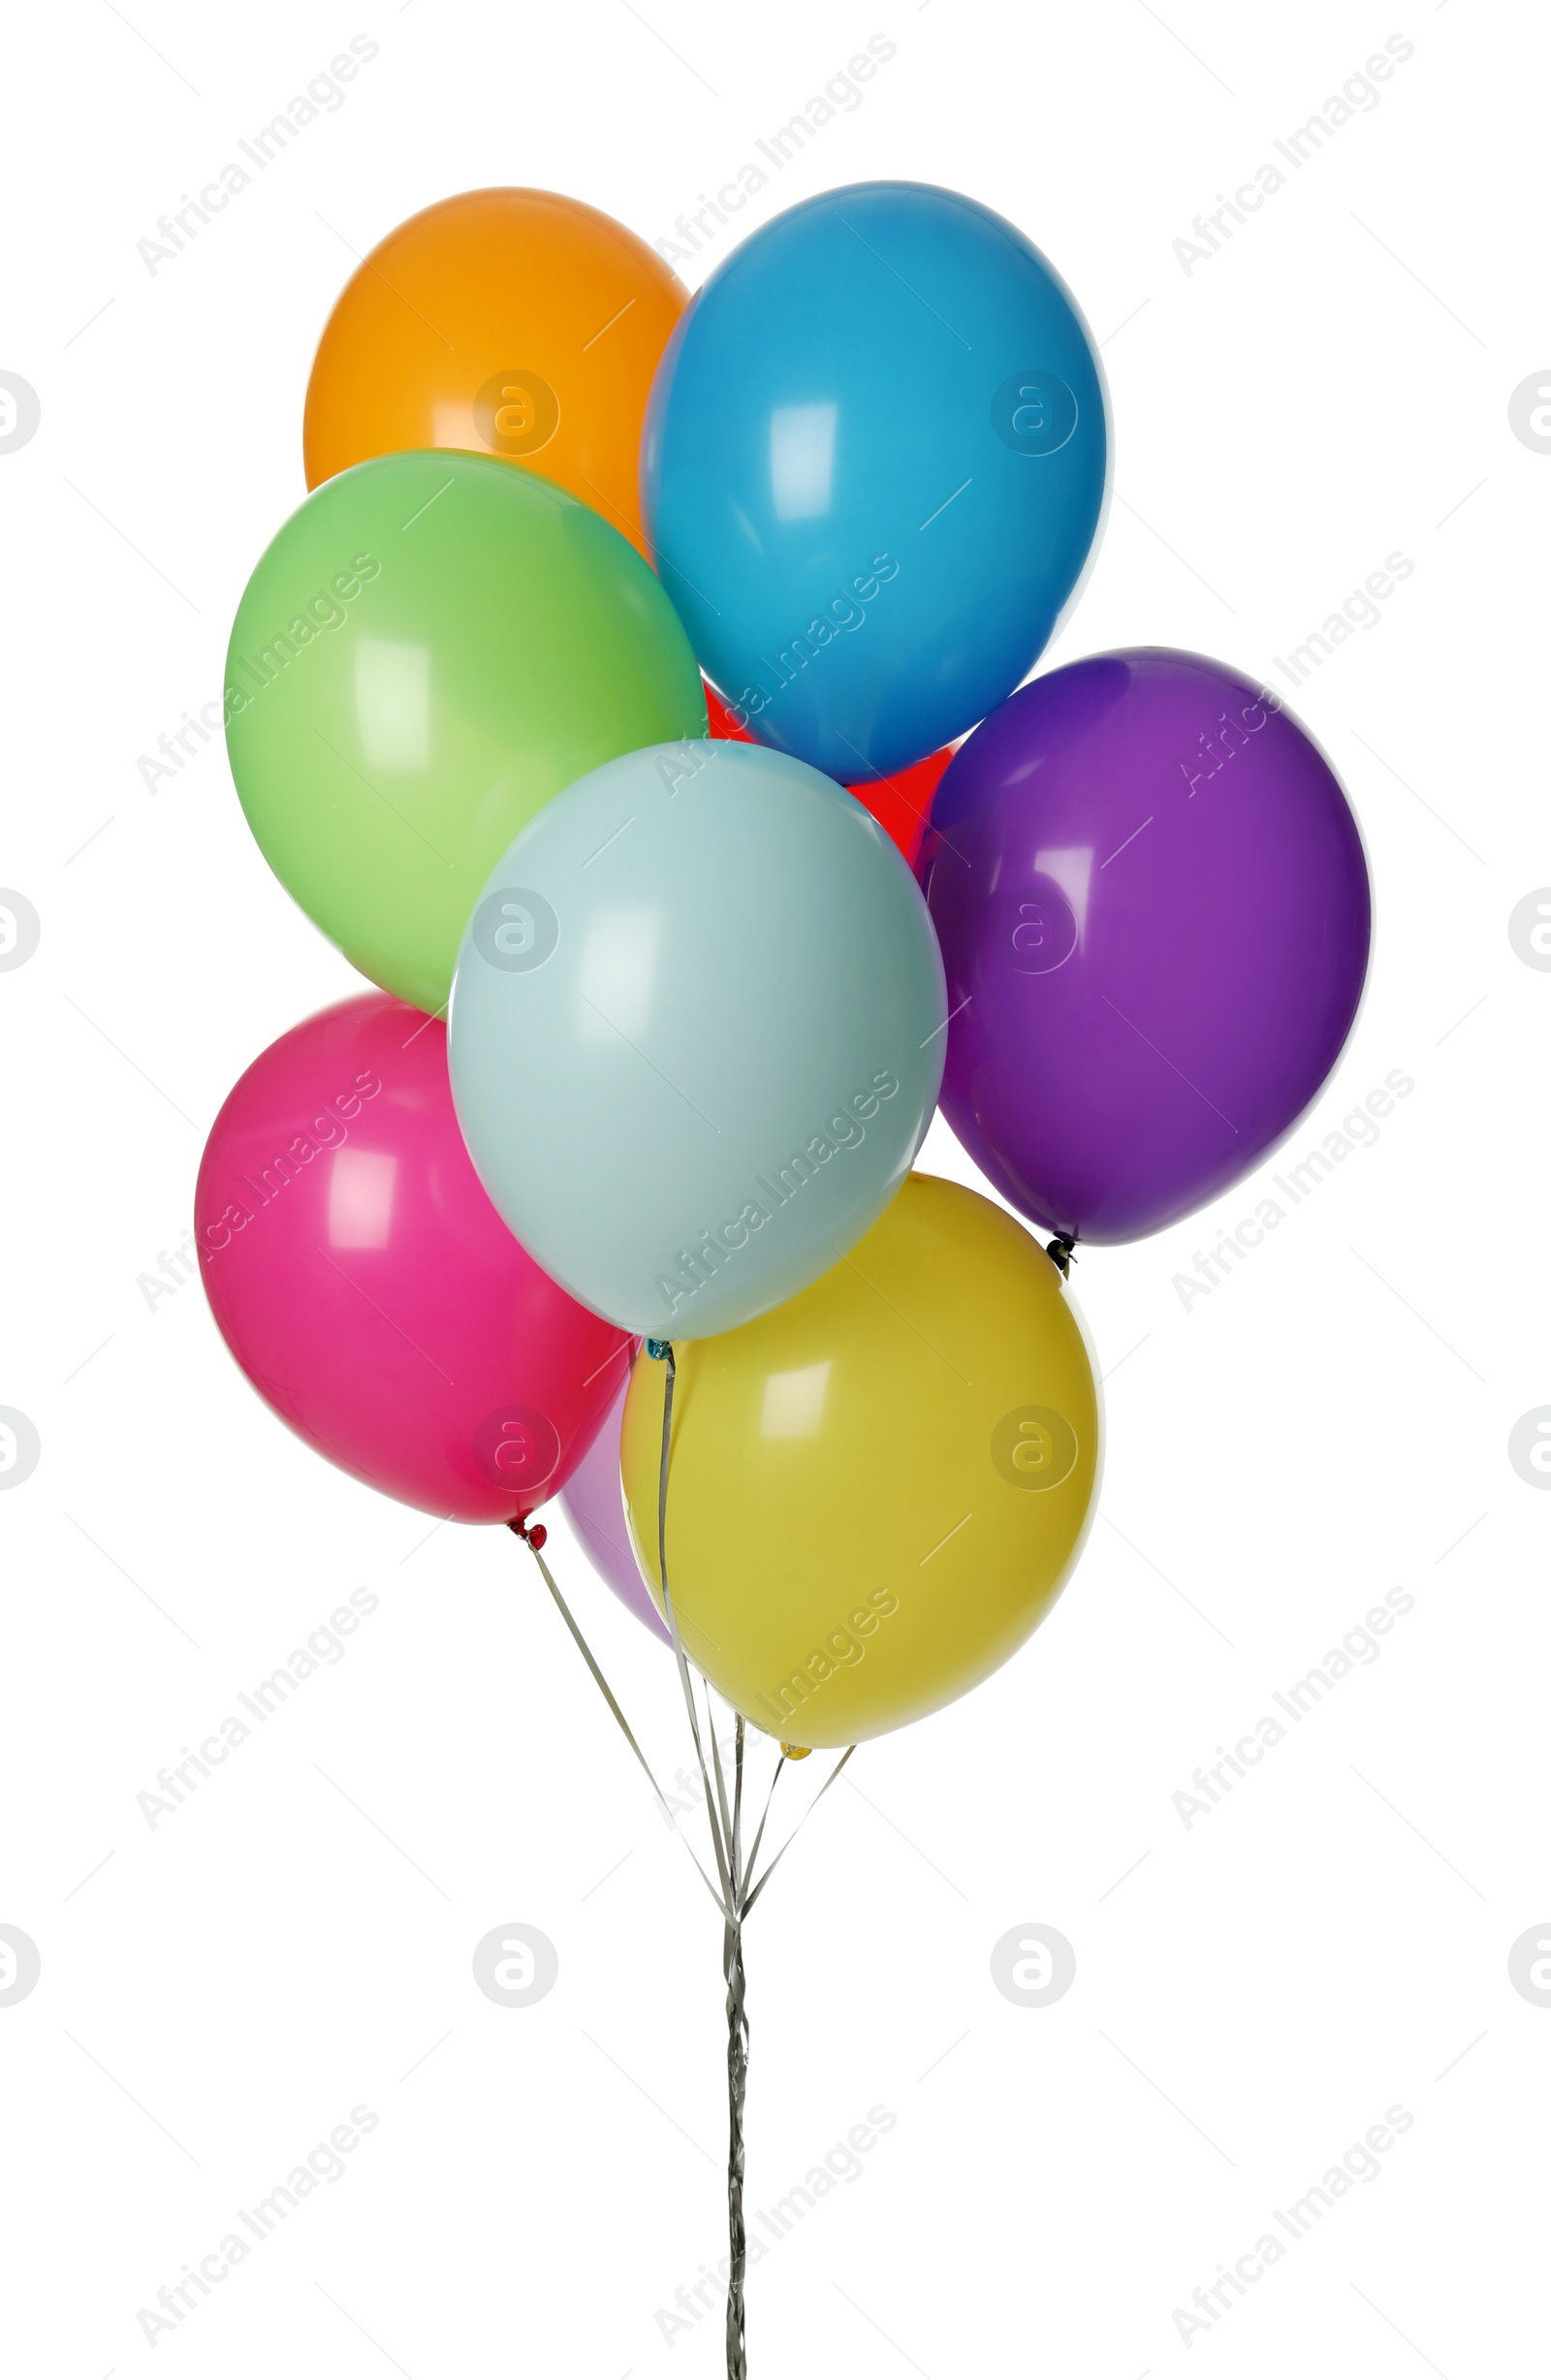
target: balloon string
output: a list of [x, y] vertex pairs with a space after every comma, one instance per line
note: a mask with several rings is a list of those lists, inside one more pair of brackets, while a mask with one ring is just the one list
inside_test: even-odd
[[[706, 1734], [711, 1737], [712, 1757], [708, 1763], [695, 1696], [669, 1584], [666, 1551], [667, 1502], [672, 1420], [677, 1375], [672, 1344], [648, 1338], [645, 1352], [666, 1363], [658, 1485], [658, 1550], [661, 1592], [701, 1777], [721, 1888], [716, 1886], [686, 1839], [684, 1846], [723, 1918], [722, 1968], [726, 1990], [729, 2135], [727, 2192], [729, 2242], [726, 2339], [726, 2380], [746, 2380], [745, 2321], [746, 2232], [744, 2213], [744, 2129], [749, 2036], [743, 1940], [743, 1924], [796, 1835], [857, 1748], [848, 1748], [784, 1843], [755, 1881], [755, 1873], [777, 1784], [790, 1760], [807, 1757], [802, 1747], [782, 1745], [751, 1846], [744, 1855], [743, 1822], [746, 1729], [743, 1714], [736, 1713], [733, 1785], [730, 1796], [707, 1690]], [[543, 1557], [545, 1527], [515, 1518], [507, 1525], [530, 1551], [548, 1589], [601, 1695], [677, 1833], [677, 1820], [617, 1698]]]
[[[740, 1915], [746, 1917], [763, 1891], [766, 1885], [814, 1810], [843, 1770], [857, 1748], [854, 1742], [845, 1751], [781, 1848], [774, 1856], [757, 1883], [749, 1889], [747, 1872], [743, 1881]], [[753, 1868], [750, 1859], [749, 1874]]]
[[[672, 1342], [648, 1341], [648, 1355], [666, 1362], [658, 1483], [658, 1576], [705, 1788], [707, 1806], [730, 1906], [724, 1922], [723, 1969], [726, 1990], [729, 2135], [727, 2190], [729, 2247], [725, 2334], [727, 2380], [746, 2380], [745, 2317], [746, 2242], [743, 2205], [744, 2164], [744, 2125], [749, 2047], [742, 1929], [743, 1892], [740, 1829], [730, 1822], [715, 1729], [708, 1725], [715, 1766], [717, 1800], [712, 1799], [712, 1784], [701, 1744], [696, 1707], [670, 1587], [666, 1551], [666, 1532], [672, 1418], [678, 1370]], [[741, 1781], [744, 1721], [737, 1715], [737, 1757]]]
[[[725, 2336], [727, 2380], [746, 2380], [745, 2327], [746, 2238], [743, 2204], [744, 2170], [744, 2110], [749, 2051], [749, 2027], [746, 2010], [741, 1909], [737, 1920], [724, 1927], [723, 1969], [726, 1984], [728, 2106], [729, 2110], [728, 2188], [729, 2256]], [[744, 1721], [740, 1714], [737, 1722], [740, 1761], [742, 1757]]]
[[[529, 1549], [549, 1590], [602, 1696], [653, 1790], [669, 1825], [679, 1833], [673, 1811], [583, 1634], [562, 1596], [540, 1551], [547, 1535], [541, 1524], [530, 1530], [525, 1521], [512, 1520], [507, 1525]], [[730, 1916], [729, 1900], [717, 1889], [689, 1843], [683, 1837], [685, 1849], [725, 1920]]]
[[729, 1921], [736, 1916], [734, 1883], [729, 1869], [728, 1847], [720, 1823], [703, 1744], [692, 1684], [669, 1584], [666, 1558], [666, 1522], [671, 1425], [676, 1382], [676, 1364], [671, 1342], [647, 1341], [648, 1355], [666, 1361], [658, 1496], [659, 1580], [678, 1670], [704, 1789], [708, 1820], [720, 1874]]

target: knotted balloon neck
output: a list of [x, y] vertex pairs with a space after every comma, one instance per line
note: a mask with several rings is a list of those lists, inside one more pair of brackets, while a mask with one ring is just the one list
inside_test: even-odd
[[1058, 1233], [1047, 1245], [1046, 1253], [1057, 1267], [1063, 1280], [1067, 1280], [1077, 1242], [1074, 1237]]

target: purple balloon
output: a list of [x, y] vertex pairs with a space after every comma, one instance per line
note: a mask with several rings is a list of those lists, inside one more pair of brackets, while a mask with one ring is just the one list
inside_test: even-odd
[[1035, 679], [991, 714], [956, 755], [934, 798], [923, 876], [945, 965], [952, 1025], [940, 1104], [958, 1138], [999, 1191], [1032, 1222], [1099, 1245], [1142, 1237], [1188, 1214], [1250, 1170], [1296, 1124], [1332, 1071], [1358, 1010], [1368, 961], [1372, 908], [1367, 865], [1356, 821], [1328, 761], [1276, 696], [1225, 665], [1180, 651], [1142, 649], [1092, 657]]
[[559, 1499], [597, 1571], [619, 1600], [663, 1641], [671, 1643], [669, 1632], [655, 1609], [631, 1549], [624, 1517], [620, 1472], [620, 1430], [629, 1379], [629, 1370], [586, 1454], [569, 1476]]

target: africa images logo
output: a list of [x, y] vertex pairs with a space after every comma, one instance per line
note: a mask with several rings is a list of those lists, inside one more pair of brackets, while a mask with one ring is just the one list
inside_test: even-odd
[[538, 374], [518, 366], [494, 373], [483, 384], [472, 401], [474, 424], [483, 442], [494, 453], [509, 457], [528, 457], [541, 451], [555, 435], [560, 420], [559, 400], [551, 385]]
[[485, 896], [476, 909], [469, 929], [475, 948], [487, 963], [504, 972], [527, 972], [543, 965], [558, 945], [560, 929], [554, 907], [543, 895], [527, 887], [504, 887]]
[[349, 1138], [347, 1124], [361, 1114], [363, 1102], [380, 1095], [383, 1083], [369, 1068], [360, 1070], [352, 1085], [339, 1093], [261, 1167], [257, 1184], [248, 1173], [237, 1176], [237, 1185], [253, 1203], [235, 1193], [220, 1215], [207, 1219], [201, 1231], [206, 1262], [230, 1244], [234, 1233], [244, 1228], [298, 1177], [301, 1166], [326, 1151], [339, 1148]]
[[746, 1199], [737, 1216], [714, 1230], [702, 1227], [654, 1279], [671, 1317], [747, 1242], [752, 1231], [761, 1229], [778, 1208], [786, 1205], [840, 1150], [858, 1147], [866, 1137], [864, 1124], [877, 1115], [880, 1102], [895, 1097], [901, 1086], [897, 1075], [887, 1068], [875, 1071], [869, 1086], [860, 1091], [782, 1164], [773, 1168], [774, 1180], [756, 1174], [754, 1187], [771, 1202], [767, 1207], [757, 1196]]
[[780, 1727], [807, 1700], [810, 1693], [830, 1681], [843, 1667], [853, 1667], [866, 1657], [866, 1638], [876, 1633], [881, 1619], [891, 1616], [900, 1609], [900, 1598], [889, 1588], [870, 1593], [867, 1605], [852, 1612], [849, 1625], [833, 1629], [804, 1665], [759, 1699]]
[[1054, 1409], [1038, 1405], [1029, 1405], [1010, 1411], [998, 1423], [991, 1441], [992, 1460], [998, 1474], [1014, 1487], [1026, 1491], [1045, 1491], [1057, 1486], [1069, 1476], [1076, 1464], [1079, 1450], [1076, 1434], [1068, 1420]]

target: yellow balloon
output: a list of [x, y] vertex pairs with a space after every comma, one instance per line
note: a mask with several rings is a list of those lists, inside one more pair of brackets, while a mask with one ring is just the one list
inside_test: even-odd
[[[1091, 1516], [1099, 1465], [1099, 1396], [1084, 1337], [1054, 1263], [1018, 1222], [972, 1190], [913, 1173], [876, 1224], [839, 1265], [783, 1306], [727, 1334], [678, 1345], [667, 1507], [668, 1576], [685, 1652], [722, 1696], [764, 1732], [806, 1748], [845, 1746], [919, 1719], [968, 1691], [1008, 1659], [1045, 1615], [1074, 1565]], [[621, 1470], [629, 1521], [642, 1568], [661, 1608], [657, 1527], [665, 1364], [642, 1353], [634, 1369], [622, 1426]]]

